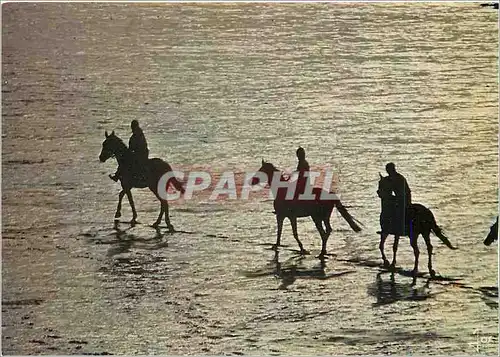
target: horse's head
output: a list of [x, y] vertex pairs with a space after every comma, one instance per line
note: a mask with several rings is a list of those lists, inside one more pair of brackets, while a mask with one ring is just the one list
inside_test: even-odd
[[105, 138], [106, 138], [102, 144], [102, 149], [98, 159], [103, 162], [114, 156], [122, 150], [125, 145], [115, 134], [113, 130], [110, 135], [106, 130], [105, 134]]
[[[262, 159], [262, 164], [257, 173], [263, 173], [266, 177], [267, 175], [267, 183], [270, 185], [274, 174], [274, 172], [279, 171], [272, 163], [266, 162]], [[263, 176], [261, 175], [255, 175], [251, 180], [251, 185], [256, 185], [260, 183], [260, 176]]]
[[378, 175], [380, 176], [377, 193], [380, 198], [383, 199], [392, 197], [392, 186], [390, 180], [391, 179], [387, 176], [385, 177], [380, 174]]
[[498, 217], [496, 223], [491, 226], [490, 231], [483, 243], [487, 246], [491, 245], [492, 243], [498, 239]]

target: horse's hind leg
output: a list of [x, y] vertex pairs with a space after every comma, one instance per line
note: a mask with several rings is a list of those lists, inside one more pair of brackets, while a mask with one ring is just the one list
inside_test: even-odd
[[126, 192], [128, 200], [132, 210], [133, 216], [133, 217], [130, 223], [132, 224], [136, 224], [137, 222], [137, 213], [135, 207], [135, 206], [132, 195], [131, 190], [129, 190]]
[[325, 256], [327, 254], [327, 250], [326, 248], [328, 239], [328, 235], [327, 234], [324, 230], [322, 226], [322, 219], [317, 217], [312, 217], [317, 229], [320, 234], [322, 241], [322, 248], [321, 252], [319, 256], [320, 258]]
[[385, 233], [381, 233], [381, 237], [379, 247], [383, 261], [384, 266], [387, 267], [389, 266], [389, 262], [384, 252], [384, 248], [385, 242], [388, 236], [389, 235]]
[[326, 214], [324, 219], [323, 220], [323, 221], [325, 225], [326, 230], [326, 234], [329, 236], [333, 230], [331, 226], [330, 221], [332, 211], [330, 211], [330, 212]]
[[302, 244], [300, 240], [299, 240], [297, 228], [297, 218], [295, 217], [289, 217], [291, 224], [294, 237], [296, 240], [299, 246], [301, 254], [307, 254], [307, 251], [304, 249]]
[[168, 202], [164, 201], [166, 202], [162, 202], [164, 212], [165, 216], [165, 222], [170, 232], [174, 232], [175, 230], [173, 226], [170, 221], [169, 214], [169, 209]]
[[401, 238], [397, 235], [394, 236], [393, 251], [393, 259], [391, 265], [390, 264], [391, 269], [395, 269], [396, 263], [396, 257], [398, 248], [399, 238]]
[[158, 217], [156, 221], [152, 226], [156, 228], [157, 227], [158, 227], [161, 221], [162, 217], [164, 213], [164, 207], [163, 203], [160, 203], [160, 212]]
[[122, 189], [119, 194], [119, 198], [117, 208], [115, 215], [115, 219], [117, 219], [121, 217], [121, 208], [123, 196], [125, 195], [125, 190]]
[[428, 267], [430, 276], [433, 278], [436, 276], [436, 272], [433, 270], [432, 263], [432, 255], [433, 247], [431, 243], [430, 236], [430, 232], [426, 232], [425, 234], [422, 234], [424, 238], [426, 246], [427, 246], [428, 258]]
[[410, 234], [410, 243], [413, 249], [414, 253], [415, 260], [414, 265], [413, 274], [414, 278], [416, 278], [418, 274], [418, 267], [419, 253], [418, 243], [417, 241], [419, 233], [417, 232], [418, 233], [414, 233]]

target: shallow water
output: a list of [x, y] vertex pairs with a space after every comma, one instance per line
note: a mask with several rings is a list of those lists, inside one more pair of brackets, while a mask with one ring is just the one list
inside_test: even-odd
[[[481, 244], [497, 212], [498, 12], [475, 4], [390, 4], [133, 5], [129, 4], [8, 4], [3, 6], [2, 119], [3, 352], [7, 354], [64, 353], [312, 355], [321, 354], [496, 354], [498, 325], [497, 248]], [[140, 223], [135, 228], [123, 223], [114, 231], [113, 220], [119, 186], [107, 178], [116, 164], [97, 162], [105, 129], [127, 138], [131, 119], [139, 119], [148, 138], [152, 156], [165, 158], [177, 169], [209, 168], [212, 172], [257, 170], [263, 157], [284, 169], [294, 167], [296, 146], [305, 146], [312, 167], [332, 167], [339, 177], [338, 188], [351, 213], [365, 225], [357, 235], [335, 213], [328, 248], [331, 254], [323, 265], [317, 258], [321, 243], [312, 221], [299, 220], [299, 235], [311, 255], [300, 257], [289, 226], [285, 225], [282, 247], [277, 255], [270, 248], [276, 237], [272, 203], [263, 199], [209, 202], [205, 196], [171, 204], [171, 220], [180, 233], [157, 232], [147, 225], [156, 220], [158, 207], [151, 193], [141, 189], [134, 192]], [[380, 204], [376, 193], [378, 174], [390, 160], [409, 181], [414, 200], [429, 207], [458, 250], [449, 250], [434, 237], [434, 266], [441, 278], [429, 281], [426, 271], [427, 254], [421, 241], [420, 271], [424, 274], [411, 286], [412, 250], [403, 238], [398, 253], [398, 272], [392, 276], [381, 268], [377, 233]], [[130, 217], [129, 205], [124, 204], [124, 221]], [[391, 255], [392, 240], [387, 241], [386, 254]]]

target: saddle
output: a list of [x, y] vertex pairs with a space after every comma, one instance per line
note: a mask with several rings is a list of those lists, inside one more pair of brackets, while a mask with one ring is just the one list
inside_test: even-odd
[[388, 216], [387, 212], [383, 217], [382, 215], [380, 221], [381, 227], [381, 231], [378, 233], [383, 233], [402, 236], [409, 236], [412, 229], [413, 219], [412, 217], [413, 213], [411, 207], [410, 207], [405, 210], [401, 209], [394, 209]]
[[144, 160], [144, 159], [135, 157], [133, 163], [129, 169], [132, 177], [133, 185], [138, 188], [144, 188], [149, 186], [149, 174], [150, 168], [149, 159]]

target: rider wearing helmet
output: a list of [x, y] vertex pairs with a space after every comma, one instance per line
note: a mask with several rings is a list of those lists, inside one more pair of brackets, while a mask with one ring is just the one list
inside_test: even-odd
[[391, 162], [386, 165], [386, 170], [389, 176], [391, 182], [392, 188], [395, 198], [395, 222], [397, 227], [396, 229], [402, 233], [404, 233], [400, 231], [404, 231], [407, 221], [408, 214], [412, 214], [409, 210], [411, 203], [411, 191], [408, 185], [407, 181], [404, 176], [397, 172], [396, 169], [395, 164]]
[[144, 133], [140, 127], [137, 120], [133, 120], [131, 123], [132, 135], [129, 141], [129, 148], [139, 162], [143, 162], [148, 159], [149, 151]]
[[[144, 172], [146, 168], [146, 164], [148, 159], [149, 151], [144, 133], [140, 127], [137, 120], [133, 120], [131, 123], [132, 134], [129, 141], [129, 149], [133, 156], [133, 160], [134, 166], [133, 170], [138, 176], [145, 177]], [[123, 169], [120, 164], [114, 176], [110, 175], [109, 177], [116, 182], [120, 178]]]
[[296, 154], [298, 161], [297, 169], [298, 173], [296, 192], [293, 198], [297, 199], [300, 194], [304, 193], [306, 185], [307, 185], [309, 180], [305, 173], [310, 171], [310, 167], [306, 159], [306, 155], [305, 151], [301, 146], [296, 150]]

